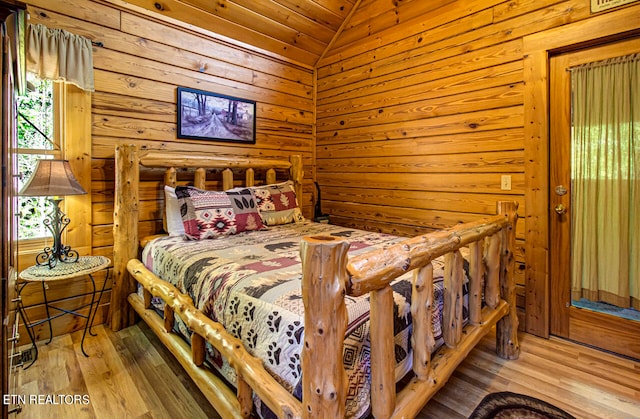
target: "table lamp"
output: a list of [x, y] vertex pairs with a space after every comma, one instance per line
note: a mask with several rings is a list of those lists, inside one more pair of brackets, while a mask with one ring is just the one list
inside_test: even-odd
[[75, 177], [67, 160], [43, 159], [37, 161], [36, 169], [26, 184], [19, 193], [22, 196], [46, 196], [53, 205], [52, 211], [48, 214], [43, 223], [52, 234], [54, 242], [52, 247], [45, 247], [43, 251], [36, 256], [36, 265], [43, 265], [48, 264], [49, 268], [54, 268], [58, 262], [72, 263], [77, 261], [79, 257], [78, 252], [62, 244], [61, 237], [64, 230], [71, 221], [59, 207], [63, 196], [87, 194]]

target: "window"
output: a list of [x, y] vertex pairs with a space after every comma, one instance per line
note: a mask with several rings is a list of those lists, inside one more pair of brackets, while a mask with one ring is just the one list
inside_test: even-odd
[[[30, 24], [27, 28], [33, 38], [43, 42], [28, 42], [27, 71], [38, 72], [38, 76], [30, 75], [27, 80], [30, 94], [20, 100], [20, 110], [27, 118], [17, 117], [20, 125], [19, 142], [16, 159], [24, 176], [23, 183], [28, 179], [39, 158], [67, 159], [77, 179], [86, 191], [91, 191], [92, 135], [91, 115], [92, 111], [91, 93], [94, 89], [92, 47], [89, 39], [58, 29], [50, 29], [38, 24]], [[22, 216], [17, 222], [20, 242], [17, 263], [25, 268], [33, 262], [33, 257], [42, 251], [42, 244], [46, 246], [52, 235], [42, 223], [49, 213], [47, 200], [34, 200], [26, 198], [19, 201], [18, 209]], [[92, 217], [91, 192], [85, 195], [69, 196], [61, 203], [61, 209], [70, 216], [71, 221], [63, 233], [63, 241], [82, 254], [92, 254]], [[59, 65], [60, 56], [66, 57], [66, 62], [74, 65]], [[49, 54], [51, 50], [67, 51], [63, 54]], [[29, 124], [26, 119], [30, 120], [38, 130]], [[58, 80], [52, 83], [46, 80]], [[44, 83], [45, 88], [39, 87]]]
[[[25, 95], [18, 98], [17, 104], [18, 112], [17, 128], [18, 136], [18, 170], [23, 176], [19, 183], [19, 190], [27, 182], [35, 168], [38, 159], [61, 157], [61, 148], [54, 134], [54, 121], [56, 116], [54, 92], [54, 85], [52, 81], [39, 79], [35, 75], [28, 73], [27, 78], [27, 91]], [[20, 215], [18, 223], [18, 236], [20, 240], [46, 237], [51, 235], [42, 222], [51, 209], [51, 204], [43, 197], [19, 197], [18, 208]]]

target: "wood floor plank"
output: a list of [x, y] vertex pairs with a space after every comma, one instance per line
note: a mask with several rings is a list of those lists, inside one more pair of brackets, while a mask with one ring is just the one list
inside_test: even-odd
[[466, 419], [467, 417], [439, 402], [436, 396], [429, 404], [429, 409], [424, 409], [415, 417], [418, 419], [440, 419], [444, 418], [451, 419]]
[[[90, 357], [84, 357], [80, 351], [81, 332], [56, 337], [49, 345], [39, 344], [40, 357], [31, 368], [20, 372], [18, 395], [89, 395], [89, 404], [45, 404], [27, 403], [19, 417], [23, 419], [39, 418], [108, 419], [116, 417], [143, 418], [220, 418], [171, 354], [144, 323], [139, 324], [115, 333], [101, 325], [93, 329], [98, 335], [85, 338], [85, 348]], [[445, 386], [416, 417], [423, 419], [458, 419], [467, 417], [484, 396], [492, 392], [509, 391], [537, 397], [564, 409], [578, 418], [640, 418], [640, 361], [620, 357], [556, 338], [542, 339], [526, 334], [521, 335], [521, 355], [519, 360], [502, 360], [495, 355], [495, 334], [489, 334], [471, 353], [458, 368]]]
[[[128, 350], [121, 353], [130, 354], [131, 358], [128, 369], [136, 380], [141, 380], [139, 388], [153, 388], [153, 392], [144, 391], [143, 395], [149, 398], [148, 404], [154, 417], [166, 417], [170, 419], [178, 417], [194, 417], [202, 413], [202, 409], [192, 409], [197, 406], [197, 402], [184, 387], [171, 385], [171, 378], [176, 379], [176, 373], [165, 367], [161, 357], [143, 334], [136, 334], [123, 340]], [[138, 356], [143, 352], [146, 356]]]
[[[451, 377], [447, 385], [456, 389], [456, 392], [439, 392], [433, 399], [443, 406], [455, 406], [461, 412], [473, 411], [477, 404], [476, 400], [481, 399], [486, 395], [485, 391], [481, 388], [477, 387], [472, 383], [470, 383], [459, 377], [453, 376], [455, 377]], [[431, 413], [429, 409], [424, 409], [428, 412]], [[463, 397], [459, 396], [462, 394], [466, 395]]]
[[[138, 417], [147, 413], [148, 409], [141, 396], [130, 373], [124, 368], [124, 363], [106, 335], [102, 329], [97, 335], [85, 341], [85, 351], [90, 355], [89, 357], [79, 356], [77, 359], [86, 382], [89, 396], [96, 412], [110, 412], [113, 417]], [[73, 346], [80, 352], [79, 342]]]
[[[152, 347], [157, 348], [157, 352], [159, 356], [159, 363], [155, 366], [173, 380], [176, 380], [191, 397], [193, 401], [192, 407], [197, 406], [203, 413], [194, 412], [192, 417], [196, 418], [200, 415], [207, 418], [215, 419], [219, 419], [220, 417], [210, 404], [206, 397], [199, 391], [194, 383], [169, 351], [164, 348], [151, 329], [141, 323], [136, 333], [143, 335]], [[137, 328], [128, 328], [135, 330]]]
[[[500, 374], [511, 379], [510, 391], [527, 394], [547, 401], [559, 407], [569, 410], [580, 417], [588, 417], [602, 408], [598, 406], [591, 410], [592, 401], [588, 395], [581, 393], [576, 394], [573, 388], [574, 383], [584, 380], [589, 380], [589, 376], [581, 377], [572, 376], [572, 370], [564, 370], [560, 373], [561, 368], [557, 364], [548, 362], [542, 358], [533, 356], [525, 351], [519, 361], [517, 369], [513, 369], [506, 364]], [[535, 383], [544, 383], [544, 385], [535, 385]]]
[[[143, 401], [148, 410], [147, 414], [149, 417], [170, 419], [176, 416], [171, 416], [172, 409], [163, 409], [164, 404], [164, 400], [169, 401], [166, 394], [146, 390], [152, 388], [163, 388], [167, 385], [161, 381], [154, 373], [156, 365], [153, 361], [155, 350], [149, 343], [147, 339], [137, 334], [133, 334], [129, 336], [122, 337], [117, 334], [110, 334], [109, 336], [118, 354], [123, 361], [124, 367], [131, 378]], [[140, 340], [144, 340], [147, 345], [137, 342]]]

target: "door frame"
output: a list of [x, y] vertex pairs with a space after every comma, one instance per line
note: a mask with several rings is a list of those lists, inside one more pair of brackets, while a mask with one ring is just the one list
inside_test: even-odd
[[587, 19], [524, 37], [523, 42], [524, 63], [523, 73], [525, 85], [524, 92], [524, 131], [525, 177], [526, 181], [525, 196], [525, 226], [526, 230], [525, 251], [525, 276], [526, 284], [525, 307], [525, 330], [535, 335], [549, 338], [550, 330], [550, 286], [549, 263], [550, 236], [549, 231], [549, 129], [550, 125], [549, 110], [549, 56], [554, 54], [622, 39], [640, 34], [640, 5], [634, 5], [594, 16]]

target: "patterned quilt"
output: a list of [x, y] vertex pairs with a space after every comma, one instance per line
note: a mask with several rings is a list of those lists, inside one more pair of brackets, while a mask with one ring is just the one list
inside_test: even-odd
[[[350, 243], [350, 255], [390, 245], [403, 239], [394, 236], [305, 221], [301, 223], [269, 227], [269, 230], [248, 232], [213, 240], [187, 241], [180, 237], [161, 237], [148, 244], [143, 252], [142, 260], [148, 268], [161, 278], [170, 282], [193, 299], [195, 306], [212, 319], [222, 324], [228, 332], [241, 340], [249, 352], [262, 360], [265, 367], [280, 383], [301, 399], [301, 350], [304, 333], [304, 319], [301, 289], [301, 263], [299, 253], [299, 244], [302, 236], [324, 234], [346, 238]], [[347, 417], [361, 417], [369, 414], [370, 375], [369, 296], [355, 298], [347, 297], [348, 325], [344, 345], [344, 363], [349, 381]], [[412, 285], [410, 275], [406, 275], [393, 283], [395, 307], [394, 312], [396, 379], [400, 380], [411, 368], [410, 338], [411, 332], [410, 302]], [[434, 263], [434, 285], [436, 304], [433, 316], [434, 333], [441, 345], [442, 291], [442, 263]], [[234, 370], [209, 346], [208, 359], [233, 385], [236, 381]], [[269, 417], [270, 413], [256, 397], [256, 407], [261, 416]]]

